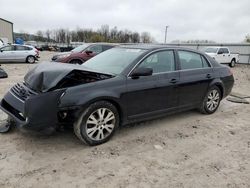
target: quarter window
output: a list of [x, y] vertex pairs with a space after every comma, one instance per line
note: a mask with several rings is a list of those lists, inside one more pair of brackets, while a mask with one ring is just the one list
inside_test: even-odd
[[178, 51], [179, 58], [180, 62], [181, 69], [183, 70], [188, 69], [194, 69], [206, 67], [210, 67], [209, 66], [207, 62], [204, 57], [200, 55], [197, 53], [185, 51]]
[[145, 59], [142, 62], [139, 66], [140, 67], [152, 68], [153, 69], [153, 73], [157, 73], [173, 71], [175, 70], [175, 66], [174, 55], [173, 51], [159, 51], [161, 52], [157, 52], [149, 56]]

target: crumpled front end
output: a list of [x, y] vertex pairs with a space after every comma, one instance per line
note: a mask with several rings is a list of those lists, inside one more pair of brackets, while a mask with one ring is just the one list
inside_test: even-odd
[[24, 84], [20, 84], [18, 83], [9, 90], [1, 101], [0, 108], [12, 118], [16, 122], [17, 126], [34, 130], [42, 130], [47, 128], [52, 127], [56, 128], [58, 121], [58, 104], [60, 100], [60, 96], [63, 94], [64, 90], [60, 90], [43, 93], [39, 93], [39, 94], [34, 91], [30, 89]]

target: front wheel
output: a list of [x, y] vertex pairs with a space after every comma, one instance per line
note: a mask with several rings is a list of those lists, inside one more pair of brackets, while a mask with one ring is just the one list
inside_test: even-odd
[[231, 63], [228, 65], [231, 67], [235, 67], [236, 62], [235, 59], [232, 59]]
[[92, 104], [81, 114], [79, 118], [74, 124], [74, 131], [77, 137], [82, 141], [90, 145], [98, 145], [103, 143], [109, 140], [113, 135], [116, 129], [119, 125], [119, 115], [117, 110], [115, 106], [109, 102], [105, 101], [99, 101]]
[[220, 89], [216, 86], [214, 86], [210, 88], [207, 93], [204, 99], [203, 100], [202, 105], [201, 103], [200, 111], [205, 114], [211, 114], [215, 112], [219, 106], [220, 102], [222, 98]]

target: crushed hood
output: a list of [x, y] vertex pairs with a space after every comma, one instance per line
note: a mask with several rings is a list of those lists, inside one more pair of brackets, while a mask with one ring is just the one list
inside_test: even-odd
[[[58, 63], [54, 62], [45, 62], [39, 64], [28, 72], [25, 76], [24, 79], [25, 84], [26, 84], [32, 89], [38, 92], [45, 92], [56, 86], [64, 77], [73, 71], [78, 70], [86, 72], [98, 73], [98, 72], [87, 70], [84, 66], [71, 64]], [[104, 73], [99, 73], [102, 74]]]

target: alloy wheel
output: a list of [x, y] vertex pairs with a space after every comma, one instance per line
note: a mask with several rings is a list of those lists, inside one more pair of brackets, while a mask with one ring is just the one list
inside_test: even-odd
[[208, 110], [213, 111], [218, 107], [220, 100], [220, 93], [215, 89], [214, 89], [210, 91], [208, 95], [207, 102], [206, 102]]
[[115, 126], [116, 120], [115, 115], [112, 111], [107, 108], [99, 108], [91, 114], [88, 118], [86, 122], [86, 132], [88, 137], [93, 140], [98, 141], [102, 140], [109, 136], [113, 131]]

